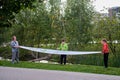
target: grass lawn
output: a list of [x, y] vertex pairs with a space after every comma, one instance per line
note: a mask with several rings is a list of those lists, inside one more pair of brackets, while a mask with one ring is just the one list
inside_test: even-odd
[[0, 61], [0, 66], [14, 67], [25, 68], [41, 69], [52, 70], [68, 71], [75, 72], [83, 72], [90, 73], [103, 74], [116, 75], [120, 75], [120, 68], [110, 67], [106, 69], [102, 66], [98, 66], [86, 65], [79, 65], [75, 64], [71, 65], [67, 65], [53, 64], [49, 64], [37, 63], [27, 62], [21, 61], [20, 63], [16, 64], [11, 64], [11, 62], [7, 61]]

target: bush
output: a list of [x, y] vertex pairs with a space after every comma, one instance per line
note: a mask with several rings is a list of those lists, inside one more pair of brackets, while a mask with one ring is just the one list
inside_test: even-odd
[[11, 49], [8, 45], [7, 47], [1, 47], [0, 50], [0, 56], [6, 59], [8, 59], [9, 58], [10, 60], [11, 56]]

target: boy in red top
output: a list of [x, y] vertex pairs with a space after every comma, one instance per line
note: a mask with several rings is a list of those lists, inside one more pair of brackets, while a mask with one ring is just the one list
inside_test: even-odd
[[104, 65], [106, 69], [108, 66], [108, 60], [109, 50], [107, 42], [104, 38], [101, 42], [103, 46], [102, 48], [102, 52], [104, 55]]

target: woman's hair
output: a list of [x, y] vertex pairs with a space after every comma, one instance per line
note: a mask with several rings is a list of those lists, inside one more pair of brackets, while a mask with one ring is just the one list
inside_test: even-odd
[[102, 39], [102, 41], [107, 43], [107, 40], [106, 39]]

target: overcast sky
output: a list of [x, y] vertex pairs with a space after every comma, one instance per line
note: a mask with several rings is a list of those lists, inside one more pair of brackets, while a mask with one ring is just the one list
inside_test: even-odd
[[[93, 5], [95, 5], [95, 10], [102, 13], [108, 13], [108, 8], [112, 7], [114, 7], [119, 6], [120, 8], [120, 0], [94, 0]], [[102, 11], [101, 10], [105, 9], [103, 8], [107, 8], [106, 10]]]
[[[101, 13], [108, 13], [108, 8], [112, 7], [120, 6], [120, 0], [92, 0], [90, 1], [94, 1], [93, 4], [95, 6], [95, 10]], [[61, 0], [62, 2], [66, 2], [66, 0]], [[106, 10], [103, 8], [107, 8]]]

